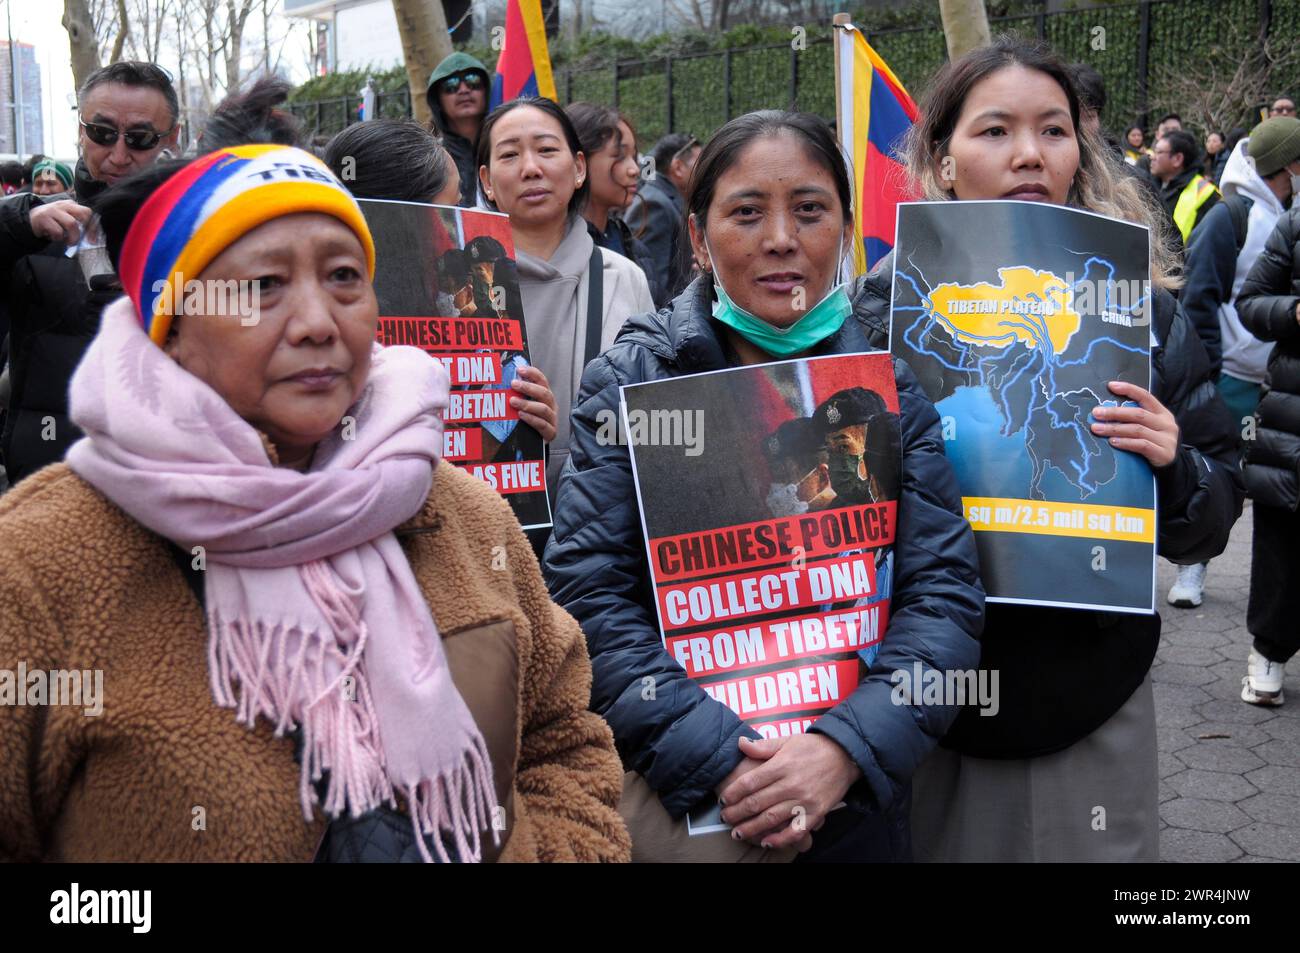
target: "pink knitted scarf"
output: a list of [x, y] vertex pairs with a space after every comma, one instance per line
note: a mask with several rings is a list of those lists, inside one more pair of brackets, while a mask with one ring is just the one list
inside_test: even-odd
[[317, 446], [310, 471], [301, 473], [272, 466], [260, 435], [212, 389], [176, 364], [146, 336], [129, 299], [106, 308], [99, 333], [71, 381], [71, 417], [87, 434], [66, 455], [72, 469], [141, 524], [190, 552], [203, 547], [211, 687], [217, 704], [236, 709], [238, 721], [251, 727], [259, 714], [273, 722], [277, 736], [301, 726], [303, 745], [300, 797], [307, 820], [317, 799], [312, 782], [329, 772], [323, 810], [334, 817], [349, 809], [353, 817], [404, 795], [426, 861], [425, 833], [445, 861], [444, 833], [462, 861], [480, 859], [480, 831], [490, 829], [495, 800], [486, 745], [450, 675], [439, 632], [393, 530], [424, 507], [440, 449], [449, 388], [440, 364], [413, 347], [375, 348], [368, 383], [338, 429]]

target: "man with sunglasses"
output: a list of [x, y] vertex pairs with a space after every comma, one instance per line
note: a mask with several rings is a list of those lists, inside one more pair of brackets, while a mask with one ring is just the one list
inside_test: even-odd
[[657, 141], [651, 152], [654, 162], [654, 168], [643, 168], [643, 184], [624, 217], [634, 236], [644, 241], [650, 258], [642, 263], [653, 287], [656, 281], [672, 295], [676, 295], [690, 280], [690, 262], [684, 257], [680, 239], [684, 228], [685, 216], [684, 196], [696, 161], [703, 147], [695, 137], [680, 133], [671, 133]]
[[474, 156], [474, 144], [487, 112], [489, 75], [485, 65], [465, 52], [455, 52], [443, 60], [430, 75], [426, 95], [433, 119], [433, 131], [442, 138], [443, 144], [456, 163], [460, 176], [461, 194], [459, 203], [463, 208], [476, 206], [478, 177]]
[[67, 416], [67, 384], [96, 330], [103, 306], [122, 293], [106, 262], [79, 248], [92, 215], [89, 204], [100, 193], [117, 182], [149, 166], [176, 146], [180, 106], [168, 73], [152, 63], [123, 61], [93, 71], [78, 93], [79, 158], [72, 175], [70, 194], [19, 196], [0, 204], [0, 335], [7, 334], [10, 393], [0, 434], [0, 449], [10, 484], [47, 464], [61, 460], [67, 447], [80, 435]]
[[179, 134], [177, 97], [168, 75], [154, 64], [138, 62], [117, 62], [92, 73], [78, 94], [79, 145], [81, 155], [74, 172], [74, 199], [49, 203], [27, 202], [10, 210], [11, 215], [21, 215], [27, 221], [6, 219], [0, 225], [0, 256], [11, 268], [13, 255], [31, 253], [49, 242], [75, 244], [90, 213], [84, 206], [103, 189], [156, 161], [163, 149], [174, 148]]

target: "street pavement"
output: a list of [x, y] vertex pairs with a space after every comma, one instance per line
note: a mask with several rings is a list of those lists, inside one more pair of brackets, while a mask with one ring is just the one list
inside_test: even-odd
[[1245, 622], [1248, 601], [1252, 515], [1248, 503], [1224, 555], [1210, 563], [1203, 605], [1194, 609], [1176, 609], [1164, 602], [1176, 568], [1160, 559], [1158, 602], [1163, 621], [1161, 642], [1152, 671], [1157, 715], [1161, 813], [1160, 854], [1164, 862], [1275, 862], [1300, 860], [1300, 661], [1292, 664], [1284, 686], [1287, 704], [1276, 708], [1255, 707], [1239, 700], [1250, 642]]

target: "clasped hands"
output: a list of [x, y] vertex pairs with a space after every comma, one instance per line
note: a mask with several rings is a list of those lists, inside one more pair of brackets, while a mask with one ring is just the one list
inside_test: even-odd
[[738, 743], [744, 758], [717, 787], [723, 820], [733, 828], [731, 836], [768, 848], [793, 847], [802, 853], [812, 847], [812, 833], [821, 828], [829, 811], [842, 801], [850, 786], [861, 777], [861, 771], [841, 746], [824, 734], [812, 733], [755, 741], [743, 736]]

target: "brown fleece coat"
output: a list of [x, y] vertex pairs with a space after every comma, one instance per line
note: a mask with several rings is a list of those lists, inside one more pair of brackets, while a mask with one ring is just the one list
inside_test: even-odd
[[[142, 527], [61, 463], [38, 472], [0, 499], [0, 670], [103, 670], [102, 716], [92, 717], [69, 705], [0, 706], [0, 860], [311, 861], [325, 826], [320, 813], [304, 822], [293, 740], [275, 737], [264, 717], [250, 730], [214, 702], [209, 685], [206, 625], [199, 605], [163, 539]], [[426, 507], [396, 531], [443, 637], [453, 678], [487, 741], [505, 821], [499, 860], [510, 861], [629, 860], [631, 843], [617, 810], [623, 773], [608, 726], [588, 709], [592, 671], [578, 623], [550, 601], [533, 554], [507, 504], [487, 486], [449, 465], [439, 465]]]

